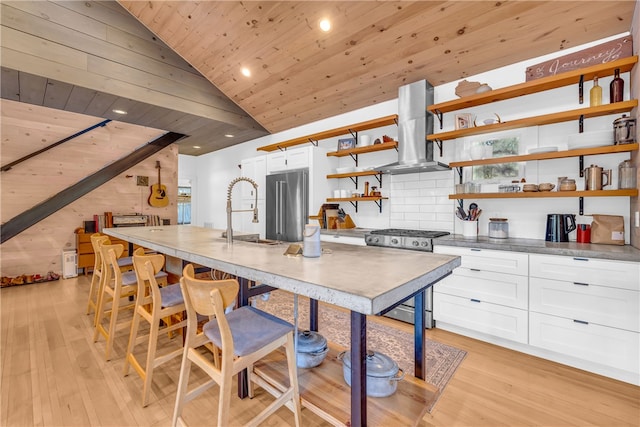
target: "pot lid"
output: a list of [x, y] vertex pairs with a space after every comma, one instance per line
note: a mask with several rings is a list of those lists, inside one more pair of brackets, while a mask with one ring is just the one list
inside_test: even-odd
[[298, 336], [298, 352], [303, 353], [307, 353], [320, 351], [327, 347], [327, 340], [320, 334], [313, 331], [305, 330], [303, 331], [299, 331]]
[[[394, 377], [398, 372], [399, 368], [396, 362], [388, 356], [379, 352], [368, 350], [366, 357], [366, 364], [367, 376], [374, 377]], [[343, 362], [347, 368], [351, 369], [351, 352], [347, 350], [343, 358]]]

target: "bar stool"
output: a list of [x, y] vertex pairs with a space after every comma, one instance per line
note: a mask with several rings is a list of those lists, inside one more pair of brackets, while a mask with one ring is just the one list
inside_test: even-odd
[[[103, 243], [100, 248], [102, 259], [102, 281], [101, 290], [96, 311], [95, 328], [93, 340], [97, 342], [100, 334], [106, 338], [105, 360], [109, 361], [113, 346], [113, 342], [116, 332], [123, 329], [128, 329], [130, 325], [130, 320], [119, 324], [117, 322], [120, 310], [125, 309], [133, 309], [136, 303], [129, 303], [130, 297], [135, 297], [137, 293], [137, 280], [134, 271], [122, 273], [117, 262], [117, 258], [123, 253], [124, 249], [122, 244], [115, 244], [111, 245]], [[107, 329], [103, 324], [103, 319], [108, 316], [109, 318], [109, 325]], [[107, 311], [106, 306], [109, 301], [112, 306]], [[122, 306], [123, 300], [127, 302]]]
[[[128, 375], [131, 365], [144, 381], [142, 403], [143, 407], [147, 406], [149, 399], [154, 369], [166, 362], [182, 354], [183, 350], [181, 339], [179, 347], [163, 355], [156, 355], [158, 340], [160, 332], [170, 332], [186, 326], [187, 322], [183, 315], [186, 309], [179, 283], [173, 284], [163, 287], [159, 287], [155, 275], [164, 267], [165, 257], [161, 254], [145, 255], [143, 248], [139, 248], [134, 252], [133, 259], [134, 269], [137, 279], [137, 294], [135, 310], [123, 370], [124, 376]], [[134, 347], [148, 339], [146, 362], [143, 368], [133, 353]], [[150, 331], [148, 335], [137, 337], [141, 319], [149, 323]], [[180, 315], [182, 320], [174, 324], [175, 315]], [[160, 329], [160, 324], [163, 319], [166, 326]]]
[[[222, 280], [204, 280], [195, 278], [193, 264], [188, 264], [184, 269], [180, 282], [187, 310], [187, 332], [172, 423], [173, 427], [185, 424], [182, 414], [183, 406], [216, 383], [220, 386], [217, 416], [217, 426], [229, 426], [229, 411], [234, 375], [243, 370], [248, 369], [250, 381], [254, 382], [277, 398], [251, 421], [249, 425], [257, 425], [263, 421], [280, 407], [290, 402], [297, 427], [301, 424], [301, 412], [294, 346], [293, 326], [287, 322], [250, 306], [245, 306], [225, 314], [225, 308], [235, 300], [239, 290], [238, 281], [234, 279]], [[286, 354], [290, 386], [287, 388], [259, 375], [253, 371], [253, 364], [279, 348], [284, 347]], [[210, 376], [211, 380], [188, 391], [189, 376], [192, 362]], [[197, 349], [209, 343], [220, 349], [222, 354], [218, 367]], [[202, 333], [197, 331], [197, 314], [216, 317], [204, 325]], [[249, 392], [252, 397], [253, 389], [250, 382]]]
[[[102, 269], [102, 257], [100, 247], [103, 244], [112, 244], [108, 236], [98, 233], [93, 233], [90, 238], [94, 254], [94, 265], [90, 287], [87, 308], [87, 314], [90, 314], [92, 310], [95, 312], [100, 294], [101, 289]], [[133, 269], [132, 257], [118, 257], [118, 265], [121, 271], [125, 272]], [[94, 326], [95, 324], [95, 317], [94, 319]]]

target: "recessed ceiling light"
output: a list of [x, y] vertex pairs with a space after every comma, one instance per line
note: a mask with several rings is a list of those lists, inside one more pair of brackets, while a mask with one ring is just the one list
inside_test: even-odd
[[202, 147], [200, 146], [194, 145], [193, 148], [195, 149], [199, 149]]
[[250, 77], [251, 75], [251, 71], [246, 67], [242, 67], [241, 69], [241, 73], [246, 77]]
[[330, 31], [331, 27], [331, 22], [327, 19], [322, 19], [319, 25], [321, 30], [325, 32], [326, 32]]
[[232, 134], [225, 134], [224, 136], [228, 138], [231, 138], [235, 136]]
[[127, 113], [127, 111], [119, 109], [114, 109], [111, 111], [117, 114], [126, 115]]

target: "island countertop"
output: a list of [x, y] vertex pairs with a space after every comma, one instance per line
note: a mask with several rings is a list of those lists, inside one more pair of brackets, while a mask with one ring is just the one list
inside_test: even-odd
[[106, 234], [158, 251], [167, 255], [220, 270], [241, 277], [259, 282], [368, 315], [376, 314], [401, 301], [445, 276], [460, 264], [459, 257], [414, 251], [408, 251], [368, 246], [355, 246], [323, 242], [323, 255], [317, 258], [283, 255], [290, 243], [282, 243], [275, 245], [238, 241], [229, 246], [221, 236], [223, 231], [187, 225], [111, 228], [103, 230]]

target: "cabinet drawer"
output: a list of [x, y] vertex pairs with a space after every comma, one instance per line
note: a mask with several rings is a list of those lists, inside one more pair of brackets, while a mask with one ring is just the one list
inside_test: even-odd
[[530, 278], [530, 310], [572, 319], [640, 332], [640, 292], [594, 285], [582, 285], [568, 282], [537, 278]]
[[532, 254], [530, 258], [530, 276], [542, 278], [608, 286], [640, 291], [640, 263], [604, 260], [600, 259], [575, 257], [555, 256]]
[[640, 370], [638, 360], [640, 360], [640, 334], [619, 329], [593, 324], [582, 324], [569, 319], [531, 312], [530, 317], [530, 344], [538, 347], [620, 369], [636, 373]]
[[434, 304], [433, 309], [434, 319], [468, 329], [526, 344], [528, 337], [528, 311], [484, 302], [475, 302], [465, 298], [434, 292]]
[[480, 300], [481, 301], [494, 303], [527, 310], [528, 292], [528, 278], [524, 276], [483, 271], [474, 270], [463, 267], [459, 267], [454, 270], [452, 275], [442, 280], [434, 285], [435, 291], [451, 295]]
[[86, 254], [93, 253], [93, 247], [91, 243], [87, 243], [79, 242], [78, 245], [77, 250], [78, 254]]
[[78, 268], [82, 268], [89, 267], [93, 268], [94, 266], [95, 261], [95, 257], [93, 253], [89, 254], [82, 254], [78, 255]]
[[468, 248], [444, 246], [434, 246], [434, 252], [437, 253], [462, 256], [462, 267], [487, 271], [521, 275], [525, 276], [529, 274], [528, 261], [528, 254], [514, 252], [490, 250], [475, 248]]

